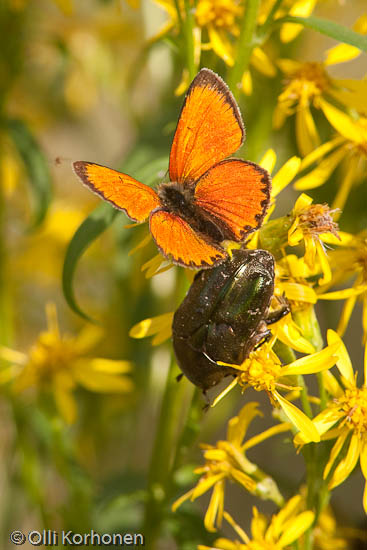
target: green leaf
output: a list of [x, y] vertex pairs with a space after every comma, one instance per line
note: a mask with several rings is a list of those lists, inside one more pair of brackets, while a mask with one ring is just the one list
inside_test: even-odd
[[64, 296], [68, 304], [74, 312], [78, 314], [85, 319], [95, 323], [96, 321], [90, 317], [80, 309], [76, 301], [72, 284], [75, 271], [78, 261], [84, 252], [96, 238], [102, 234], [111, 224], [120, 212], [107, 203], [102, 203], [83, 221], [72, 238], [67, 249], [63, 269], [62, 280]]
[[358, 33], [333, 21], [313, 16], [307, 17], [286, 16], [286, 17], [279, 19], [275, 21], [276, 24], [291, 23], [297, 23], [333, 38], [338, 41], [354, 46], [365, 52], [367, 51], [367, 36]]
[[[97, 322], [89, 316], [79, 307], [75, 298], [73, 287], [73, 280], [77, 264], [84, 252], [112, 223], [120, 211], [116, 209], [106, 202], [103, 202], [83, 221], [72, 238], [67, 249], [64, 262], [62, 279], [64, 295], [67, 302], [73, 311], [85, 319], [93, 322]], [[149, 185], [163, 176], [167, 165], [167, 157], [160, 157], [156, 158], [156, 152], [150, 148], [141, 147], [134, 152], [124, 164], [124, 172], [131, 173], [138, 179]], [[151, 162], [147, 162], [147, 158], [152, 158]]]
[[37, 141], [27, 126], [23, 121], [16, 119], [9, 119], [6, 123], [10, 136], [13, 141], [18, 152], [24, 163], [27, 172], [30, 185], [33, 208], [33, 217], [32, 228], [37, 227], [44, 219], [50, 202], [52, 191], [52, 183], [47, 160]]

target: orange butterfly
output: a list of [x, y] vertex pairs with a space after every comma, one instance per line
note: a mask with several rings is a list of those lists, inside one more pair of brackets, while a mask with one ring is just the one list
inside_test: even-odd
[[156, 191], [128, 175], [94, 163], [78, 161], [73, 165], [76, 174], [91, 190], [123, 211], [134, 221], [143, 222], [149, 217], [150, 231], [161, 253], [177, 265], [193, 268], [210, 268], [228, 259], [228, 254], [221, 244], [225, 239], [240, 242], [261, 225], [270, 201], [271, 180], [268, 172], [256, 164], [235, 158], [226, 159], [241, 146], [246, 136], [240, 112], [236, 102], [225, 82], [211, 70], [204, 68], [197, 75], [188, 89], [175, 132], [169, 160], [169, 182], [160, 184]]

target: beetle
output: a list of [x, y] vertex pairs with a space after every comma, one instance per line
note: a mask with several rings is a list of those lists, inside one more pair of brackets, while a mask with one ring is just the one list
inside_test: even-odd
[[269, 307], [274, 291], [274, 259], [271, 253], [265, 250], [234, 249], [231, 260], [211, 270], [203, 270], [197, 274], [183, 301], [174, 315], [172, 327], [173, 346], [178, 364], [184, 375], [204, 392], [217, 384], [226, 376], [239, 373], [234, 368], [218, 365], [218, 361], [234, 364], [241, 364], [257, 346], [270, 337], [271, 333], [268, 326], [290, 312], [289, 306], [285, 304], [270, 314]]

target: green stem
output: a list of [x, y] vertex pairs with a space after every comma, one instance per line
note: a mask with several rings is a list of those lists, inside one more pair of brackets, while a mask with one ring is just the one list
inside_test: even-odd
[[251, 54], [256, 42], [254, 38], [257, 21], [257, 17], [260, 4], [260, 0], [247, 0], [244, 15], [241, 26], [239, 39], [237, 44], [237, 48], [234, 65], [230, 71], [228, 77], [228, 84], [235, 97], [238, 97], [240, 89], [240, 85], [243, 73], [248, 70]]
[[311, 406], [308, 397], [308, 390], [303, 377], [302, 375], [298, 375], [297, 378], [297, 385], [302, 386], [303, 390], [301, 393], [301, 400], [304, 412], [308, 417], [312, 418], [313, 414]]
[[200, 421], [204, 412], [202, 391], [197, 388], [195, 388], [189, 410], [187, 415], [187, 419], [177, 444], [175, 457], [173, 463], [172, 472], [174, 473], [185, 461], [186, 456], [197, 436], [200, 430]]
[[149, 544], [150, 550], [155, 550], [160, 530], [161, 524], [163, 517], [163, 510], [167, 503], [167, 491], [169, 483], [176, 437], [177, 429], [182, 412], [182, 408], [185, 386], [183, 383], [178, 383], [176, 379], [179, 372], [178, 368], [172, 359], [167, 379], [161, 406], [161, 410], [157, 428], [156, 436], [153, 448], [148, 480], [148, 498], [146, 503], [144, 525], [144, 533]]
[[276, 0], [270, 12], [269, 13], [267, 18], [265, 22], [262, 26], [260, 30], [261, 34], [264, 36], [266, 36], [268, 32], [269, 28], [272, 24], [274, 20], [274, 18], [278, 10], [283, 2], [283, 0]]
[[189, 0], [184, 0], [185, 10], [184, 30], [186, 53], [186, 58], [187, 68], [189, 73], [190, 81], [192, 81], [195, 76], [197, 71], [195, 63], [195, 50], [193, 30], [194, 28], [194, 15]]

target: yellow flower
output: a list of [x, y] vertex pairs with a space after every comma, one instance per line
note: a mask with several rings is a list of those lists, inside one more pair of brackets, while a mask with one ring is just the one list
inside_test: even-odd
[[4, 347], [0, 347], [0, 357], [13, 364], [10, 368], [13, 373], [15, 391], [19, 392], [34, 386], [40, 391], [52, 391], [59, 412], [67, 423], [71, 423], [75, 421], [77, 413], [77, 407], [73, 392], [78, 384], [91, 391], [105, 393], [123, 393], [131, 391], [133, 387], [132, 381], [125, 375], [131, 371], [131, 366], [130, 362], [98, 358], [88, 357], [87, 354], [103, 336], [102, 331], [95, 327], [87, 327], [76, 337], [66, 334], [60, 334], [55, 305], [51, 303], [46, 306], [47, 322], [47, 330], [41, 333], [27, 355]]
[[367, 532], [364, 530], [341, 526], [339, 522], [336, 518], [331, 507], [328, 506], [322, 510], [313, 531], [314, 543], [314, 550], [349, 550], [353, 545], [352, 540], [367, 543]]
[[204, 450], [205, 465], [194, 470], [198, 474], [202, 474], [196, 486], [178, 499], [173, 505], [173, 512], [184, 502], [189, 499], [194, 500], [209, 490], [213, 489], [209, 505], [205, 515], [204, 524], [207, 530], [214, 531], [221, 526], [224, 510], [225, 486], [226, 481], [237, 482], [247, 490], [263, 499], [270, 499], [281, 505], [283, 500], [273, 479], [260, 470], [257, 466], [247, 459], [245, 451], [264, 440], [276, 434], [287, 431], [292, 427], [289, 423], [280, 424], [269, 429], [261, 434], [250, 439], [244, 443], [243, 441], [250, 423], [256, 416], [261, 415], [258, 409], [258, 403], [250, 402], [243, 407], [238, 415], [229, 420], [227, 430], [227, 439], [223, 441], [218, 441], [216, 445], [201, 445]]
[[[240, 29], [239, 24], [244, 12], [244, 5], [243, 0], [198, 0], [195, 6], [191, 1], [195, 24], [193, 31], [195, 64], [199, 66], [201, 50], [211, 50], [229, 66], [233, 66], [236, 42]], [[167, 12], [170, 19], [153, 39], [157, 40], [172, 30], [177, 32], [180, 22], [186, 18], [184, 1], [175, 2], [171, 0], [155, 0], [155, 2]], [[252, 52], [250, 62], [253, 67], [266, 76], [273, 78], [276, 74], [276, 69], [266, 53], [260, 46], [255, 46]], [[242, 78], [242, 88], [248, 95], [252, 93], [252, 81], [250, 72], [246, 71]], [[181, 83], [176, 90], [176, 95], [183, 93], [189, 84], [189, 77], [187, 71], [184, 71]], [[177, 5], [180, 10], [177, 14]]]
[[331, 279], [331, 271], [326, 253], [323, 244], [324, 236], [330, 234], [338, 238], [338, 226], [333, 220], [332, 215], [334, 212], [325, 203], [324, 205], [318, 204], [312, 205], [312, 198], [302, 193], [296, 202], [292, 213], [294, 218], [294, 221], [288, 232], [288, 244], [291, 246], [297, 246], [303, 239], [305, 247], [305, 251], [304, 260], [306, 265], [313, 273], [317, 272], [318, 265], [323, 274], [320, 283], [328, 283]]
[[129, 336], [133, 338], [139, 339], [151, 336], [154, 336], [152, 343], [155, 346], [162, 343], [171, 337], [172, 331], [173, 312], [163, 314], [152, 318], [148, 318], [141, 321], [132, 327], [129, 332]]
[[[341, 165], [342, 171], [341, 184], [331, 208], [343, 209], [351, 189], [353, 185], [364, 183], [367, 166], [367, 116], [361, 116], [356, 119], [343, 112], [323, 99], [320, 99], [319, 104], [330, 123], [338, 133], [336, 137], [312, 151], [304, 158], [300, 169], [304, 170], [317, 162], [317, 167], [298, 180], [294, 187], [299, 190], [305, 190], [318, 187], [326, 182], [338, 165]], [[364, 88], [364, 98], [367, 93], [367, 81], [362, 81]]]
[[278, 99], [278, 103], [274, 113], [274, 127], [278, 129], [282, 126], [286, 118], [296, 114], [296, 137], [299, 150], [303, 156], [310, 154], [321, 142], [311, 111], [311, 106], [322, 110], [327, 118], [330, 119], [327, 113], [328, 104], [324, 98], [333, 98], [343, 104], [357, 108], [361, 103], [360, 95], [365, 92], [366, 84], [362, 81], [339, 81], [329, 76], [326, 66], [346, 61], [348, 57], [347, 52], [343, 58], [345, 50], [349, 51], [349, 46], [341, 44], [338, 52], [333, 57], [330, 53], [325, 62], [300, 62], [295, 60], [283, 59], [278, 61], [278, 65], [286, 77], [284, 88]]
[[210, 548], [199, 544], [198, 550], [282, 550], [290, 547], [295, 542], [311, 527], [315, 516], [313, 512], [308, 510], [302, 512], [302, 496], [296, 495], [286, 503], [282, 509], [275, 515], [273, 515], [270, 521], [263, 515], [259, 513], [256, 507], [253, 508], [253, 516], [251, 524], [252, 539], [246, 533], [232, 518], [228, 513], [224, 513], [225, 518], [235, 530], [241, 540], [231, 541], [225, 538], [221, 538], [215, 541], [215, 546]]
[[214, 406], [238, 383], [244, 390], [250, 386], [257, 391], [266, 391], [272, 403], [277, 404], [281, 407], [284, 413], [297, 429], [306, 434], [311, 441], [320, 441], [320, 437], [311, 420], [299, 409], [280, 394], [278, 390], [285, 389], [292, 391], [303, 389], [285, 383], [284, 378], [289, 376], [311, 374], [328, 370], [337, 362], [339, 343], [335, 343], [326, 347], [321, 351], [301, 358], [287, 365], [283, 366], [272, 348], [276, 340], [274, 335], [270, 340], [259, 348], [250, 353], [249, 357], [240, 365], [230, 364], [219, 362], [236, 370], [239, 374], [214, 401], [212, 406]]
[[[341, 375], [341, 386], [331, 372], [324, 376], [324, 383], [327, 390], [333, 398], [326, 407], [313, 421], [315, 427], [323, 440], [337, 439], [331, 451], [329, 460], [324, 471], [324, 479], [328, 479], [328, 485], [330, 490], [339, 485], [351, 474], [359, 459], [362, 472], [366, 480], [363, 498], [363, 507], [367, 514], [367, 346], [365, 351], [364, 362], [364, 382], [360, 389], [357, 385], [355, 374], [347, 351], [338, 334], [329, 328], [327, 335], [329, 345], [339, 345], [337, 366]], [[311, 440], [303, 434], [297, 434], [295, 441], [296, 445], [307, 443]], [[345, 454], [341, 455], [342, 449], [346, 450]]]
[[365, 343], [367, 339], [367, 230], [355, 236], [347, 233], [340, 233], [341, 242], [337, 244], [343, 245], [338, 249], [330, 252], [331, 264], [333, 268], [333, 278], [328, 286], [334, 286], [343, 282], [352, 277], [355, 277], [352, 287], [341, 290], [326, 293], [324, 288], [324, 292], [318, 295], [318, 299], [323, 300], [333, 300], [346, 299], [342, 312], [337, 329], [338, 335], [343, 336], [348, 324], [357, 300], [358, 299], [362, 300], [363, 306], [362, 316], [363, 338]]

